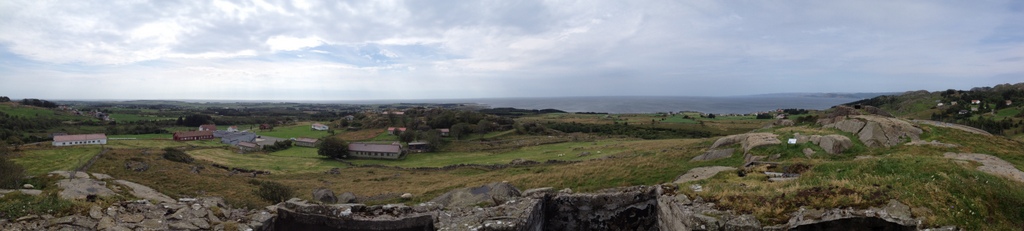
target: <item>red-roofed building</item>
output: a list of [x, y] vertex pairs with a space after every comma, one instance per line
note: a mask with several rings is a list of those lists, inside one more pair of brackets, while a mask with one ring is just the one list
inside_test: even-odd
[[403, 153], [401, 145], [396, 143], [388, 144], [359, 143], [358, 143], [350, 143], [348, 146], [348, 153], [350, 157], [361, 158], [388, 159], [397, 159], [401, 158]]
[[401, 133], [402, 132], [404, 132], [408, 129], [404, 127], [388, 127], [387, 132], [392, 135], [397, 135]]
[[217, 131], [217, 128], [215, 124], [204, 124], [200, 126], [199, 127], [198, 131]]
[[54, 136], [52, 144], [54, 146], [67, 146], [76, 145], [103, 144], [107, 144], [107, 138], [105, 134], [99, 133], [97, 134], [88, 134], [68, 135], [64, 135]]
[[173, 139], [176, 141], [205, 140], [208, 139], [214, 139], [213, 131], [182, 131], [180, 132], [175, 132], [173, 135]]
[[441, 136], [446, 137], [450, 135], [450, 129], [446, 128], [441, 128], [443, 129], [438, 129]]

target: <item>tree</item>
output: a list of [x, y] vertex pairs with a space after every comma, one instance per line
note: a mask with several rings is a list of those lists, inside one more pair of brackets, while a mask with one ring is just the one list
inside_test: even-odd
[[453, 125], [450, 129], [450, 135], [456, 138], [456, 139], [460, 139], [465, 136], [471, 134], [474, 130], [470, 124], [464, 123], [460, 123]]
[[348, 158], [347, 149], [348, 143], [340, 138], [336, 136], [329, 136], [323, 140], [319, 146], [317, 151], [318, 155], [325, 156], [331, 158], [339, 158], [343, 159]]

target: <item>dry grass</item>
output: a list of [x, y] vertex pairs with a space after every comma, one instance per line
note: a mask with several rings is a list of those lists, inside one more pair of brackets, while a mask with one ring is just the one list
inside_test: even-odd
[[387, 129], [365, 129], [357, 131], [347, 131], [342, 133], [337, 136], [347, 141], [356, 141], [369, 140], [374, 138], [383, 133]]

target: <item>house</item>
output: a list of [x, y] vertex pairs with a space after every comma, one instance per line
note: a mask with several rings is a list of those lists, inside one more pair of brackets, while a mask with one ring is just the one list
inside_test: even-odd
[[237, 132], [239, 131], [237, 126], [231, 126], [227, 128], [227, 131], [230, 132]]
[[239, 142], [237, 145], [242, 152], [250, 152], [259, 151], [263, 148], [261, 146], [255, 143], [247, 142]]
[[971, 104], [980, 104], [981, 102], [981, 100], [971, 100]]
[[971, 111], [979, 111], [979, 108], [977, 107], [973, 107], [972, 106]]
[[385, 114], [385, 115], [389, 114], [394, 115], [404, 115], [404, 112], [402, 111], [394, 111], [392, 112], [386, 111], [385, 111], [380, 114]]
[[217, 128], [215, 124], [202, 124], [204, 125], [200, 125], [198, 131], [217, 131]]
[[330, 128], [326, 125], [318, 123], [315, 123], [311, 125], [311, 129], [321, 131], [325, 131], [329, 129]]
[[343, 118], [349, 121], [351, 121], [355, 119], [355, 116], [351, 115], [348, 115]]
[[176, 141], [204, 140], [209, 139], [214, 139], [213, 131], [181, 131], [173, 133], [173, 139]]
[[101, 133], [95, 134], [88, 134], [68, 135], [64, 135], [54, 136], [52, 144], [54, 146], [64, 146], [81, 145], [98, 144], [102, 145], [107, 143], [107, 139], [106, 135]]
[[298, 146], [311, 147], [316, 147], [317, 143], [319, 142], [319, 140], [314, 138], [309, 138], [302, 137], [298, 138], [294, 138], [294, 144]]
[[1006, 100], [1005, 103], [1006, 106], [1011, 106], [1013, 102], [1011, 101], [1013, 100]]
[[954, 106], [958, 104], [958, 102], [954, 101], [953, 100], [950, 104]]
[[450, 132], [450, 129], [446, 128], [441, 128], [443, 129], [438, 129], [441, 136], [445, 137], [449, 136]]
[[236, 145], [241, 142], [255, 142], [257, 135], [253, 133], [247, 132], [239, 132], [235, 133], [227, 133], [220, 136], [221, 140], [221, 143], [232, 145]]
[[404, 127], [388, 127], [387, 132], [388, 130], [388, 134], [394, 135], [398, 135], [401, 133], [406, 131], [408, 129]]
[[350, 143], [348, 146], [348, 153], [350, 157], [359, 158], [389, 159], [398, 159], [403, 157], [402, 147], [399, 143], [385, 144], [363, 143]]
[[968, 111], [966, 110], [960, 110], [958, 113], [958, 114], [963, 115], [968, 114]]
[[944, 103], [939, 103], [938, 102], [937, 107], [941, 107], [944, 106]]
[[430, 151], [429, 148], [429, 142], [423, 141], [414, 141], [408, 143], [408, 150], [411, 152], [426, 152]]

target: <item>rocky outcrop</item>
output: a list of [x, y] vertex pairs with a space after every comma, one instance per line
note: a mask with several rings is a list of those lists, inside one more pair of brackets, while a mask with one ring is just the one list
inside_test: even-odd
[[999, 176], [1005, 177], [1012, 180], [1020, 182], [1024, 182], [1024, 172], [1016, 168], [1013, 164], [994, 156], [985, 154], [967, 153], [945, 153], [943, 157], [952, 159], [974, 161], [983, 165], [976, 168], [977, 170]]
[[419, 207], [415, 208], [399, 204], [369, 206], [361, 204], [326, 204], [312, 203], [296, 198], [277, 205], [277, 217], [271, 222], [274, 230], [405, 230], [434, 230], [433, 212], [438, 208]]
[[691, 162], [696, 161], [706, 161], [722, 159], [731, 157], [736, 149], [730, 148], [727, 149], [709, 150], [703, 154], [699, 155], [695, 157], [690, 160]]
[[829, 135], [821, 136], [815, 144], [819, 145], [826, 153], [833, 154], [839, 154], [853, 147], [853, 143], [852, 140], [845, 136], [832, 134], [834, 135]]
[[106, 197], [115, 195], [115, 193], [110, 189], [106, 187], [106, 182], [85, 178], [74, 178], [72, 179], [63, 179], [58, 181], [57, 186], [62, 189], [58, 194], [62, 199], [73, 200], [81, 200], [86, 199], [91, 196], [96, 197]]
[[153, 204], [145, 200], [128, 202], [117, 202], [105, 208], [93, 205], [86, 214], [60, 217], [30, 215], [10, 222], [0, 222], [0, 230], [233, 230], [269, 230], [273, 227], [265, 225], [273, 221], [275, 211], [265, 210], [254, 210], [232, 209], [226, 206], [221, 198], [210, 197], [206, 198], [183, 199], [178, 201]]
[[708, 149], [713, 150], [725, 146], [736, 144], [740, 144], [745, 153], [749, 152], [753, 148], [770, 145], [782, 144], [777, 135], [772, 133], [747, 133], [745, 134], [740, 134], [727, 136], [719, 139]]
[[714, 176], [720, 172], [734, 170], [738, 169], [734, 167], [718, 166], [711, 166], [707, 167], [699, 167], [691, 169], [686, 173], [676, 178], [676, 180], [672, 183], [682, 183], [706, 179]]
[[850, 208], [826, 210], [816, 209], [802, 209], [793, 213], [788, 223], [780, 226], [792, 230], [828, 230], [843, 227], [843, 230], [918, 230], [919, 220], [911, 218], [911, 212], [910, 207], [895, 200], [891, 200], [888, 204], [881, 208], [872, 207], [867, 209], [859, 210]]
[[568, 194], [562, 194], [552, 197], [544, 202], [544, 211], [545, 217], [544, 230], [654, 230], [658, 224], [657, 207], [658, 194], [654, 186], [639, 186], [616, 189], [612, 189], [596, 193]]
[[497, 182], [477, 187], [464, 188], [453, 190], [435, 198], [430, 201], [446, 208], [465, 207], [469, 207], [484, 204], [488, 204], [495, 205], [503, 203], [515, 197], [519, 197], [521, 192], [512, 185], [506, 182]]
[[324, 203], [332, 204], [338, 202], [338, 198], [335, 195], [330, 189], [324, 188], [318, 188], [313, 191], [312, 196], [313, 200], [318, 201]]
[[825, 125], [826, 128], [835, 128], [845, 132], [856, 134], [860, 141], [869, 147], [890, 147], [895, 146], [907, 139], [912, 141], [918, 140], [923, 131], [919, 128], [910, 123], [900, 119], [884, 117], [872, 115], [859, 115], [848, 119], [836, 121]]
[[122, 180], [114, 180], [118, 184], [123, 185], [132, 189], [131, 194], [139, 198], [145, 199], [157, 202], [173, 203], [175, 200], [147, 186], [128, 181]]

